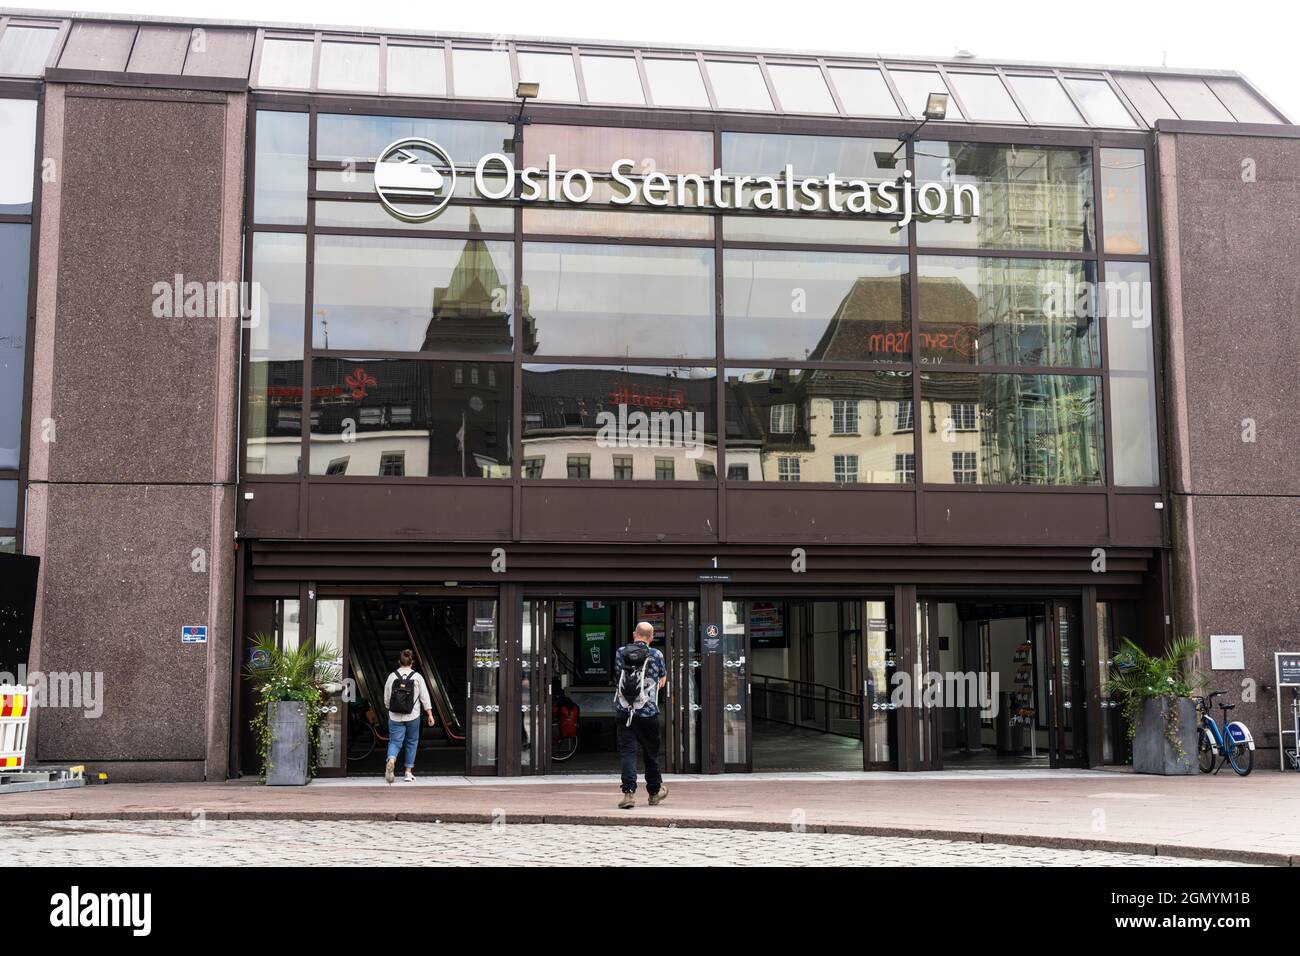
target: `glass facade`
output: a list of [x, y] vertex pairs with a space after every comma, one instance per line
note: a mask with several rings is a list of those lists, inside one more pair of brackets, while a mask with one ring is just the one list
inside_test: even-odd
[[[871, 485], [1159, 486], [1145, 151], [1136, 149], [926, 140], [903, 152], [896, 139], [546, 124], [524, 124], [518, 164], [593, 173], [589, 203], [485, 200], [465, 174], [447, 207], [424, 223], [398, 222], [369, 197], [369, 162], [392, 140], [409, 134], [433, 138], [469, 170], [481, 155], [517, 148], [510, 125], [478, 121], [336, 113], [259, 115], [252, 259], [266, 314], [250, 335], [246, 473], [372, 479], [794, 482], [836, 488]], [[689, 200], [706, 199], [716, 155], [724, 175], [816, 177], [896, 182], [914, 153], [913, 182], [970, 183], [980, 190], [980, 214], [964, 218], [919, 216], [906, 228], [888, 218], [830, 212], [824, 184], [813, 209], [758, 209], [726, 191], [724, 207], [611, 202], [624, 192], [608, 173], [615, 160], [631, 159], [633, 180], [683, 176]], [[818, 110], [827, 77], [860, 84], [856, 110], [887, 112], [878, 70], [843, 78], [844, 67], [807, 76], [771, 69], [748, 89]], [[953, 71], [950, 81], [972, 114], [1013, 120], [1014, 100], [995, 74]], [[698, 60], [664, 58], [644, 75], [668, 98], [688, 102], [706, 94]], [[730, 60], [704, 63], [718, 106], [739, 93], [743, 72]], [[537, 73], [551, 72], [562, 100], [572, 64], [538, 52]], [[465, 70], [498, 70], [500, 60], [470, 56]], [[605, 64], [609, 98], [621, 97], [616, 65]], [[304, 182], [313, 162], [319, 197], [307, 198]], [[577, 62], [590, 83], [589, 55]]]

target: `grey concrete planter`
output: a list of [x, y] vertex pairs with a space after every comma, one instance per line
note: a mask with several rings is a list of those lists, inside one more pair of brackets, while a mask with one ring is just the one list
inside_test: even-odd
[[[1138, 714], [1133, 741], [1133, 764], [1135, 772], [1165, 775], [1191, 774], [1197, 771], [1197, 715], [1195, 703], [1186, 697], [1173, 701], [1162, 699], [1145, 701]], [[1180, 758], [1165, 735], [1164, 710], [1177, 705], [1179, 718], [1179, 736], [1186, 755]]]
[[309, 754], [307, 728], [306, 704], [299, 701], [281, 701], [268, 704], [268, 725], [270, 730], [269, 769], [266, 774], [266, 784], [300, 786], [308, 784]]

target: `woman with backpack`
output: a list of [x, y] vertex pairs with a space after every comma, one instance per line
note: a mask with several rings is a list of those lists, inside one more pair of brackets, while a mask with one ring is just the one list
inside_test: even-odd
[[387, 677], [384, 692], [390, 732], [384, 779], [391, 785], [394, 781], [395, 763], [399, 750], [403, 754], [405, 770], [404, 781], [411, 782], [415, 780], [413, 770], [419, 738], [420, 712], [425, 712], [429, 726], [433, 727], [435, 723], [429, 692], [422, 676], [413, 670], [414, 654], [409, 648], [399, 653], [399, 667]]

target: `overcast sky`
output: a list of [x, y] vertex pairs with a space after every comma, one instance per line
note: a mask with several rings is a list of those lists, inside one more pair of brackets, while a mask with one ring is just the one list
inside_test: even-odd
[[1271, 0], [1231, 3], [1190, 0], [1157, 3], [1150, 0], [984, 0], [978, 3], [935, 0], [914, 4], [804, 0], [795, 4], [728, 0], [569, 0], [525, 3], [520, 0], [481, 0], [475, 3], [413, 2], [363, 3], [323, 0], [77, 0], [70, 4], [12, 4], [16, 7], [167, 16], [418, 29], [445, 32], [665, 42], [691, 47], [713, 45], [782, 50], [948, 56], [963, 48], [983, 58], [1068, 63], [1233, 69], [1245, 74], [1294, 121], [1300, 117], [1300, 84], [1296, 68], [1296, 29], [1300, 24], [1300, 8], [1292, 1]]

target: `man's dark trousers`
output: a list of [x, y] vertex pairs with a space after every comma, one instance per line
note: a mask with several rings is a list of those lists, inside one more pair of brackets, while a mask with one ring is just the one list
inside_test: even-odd
[[662, 780], [659, 762], [660, 740], [660, 724], [658, 716], [647, 717], [638, 715], [633, 717], [629, 727], [625, 715], [618, 718], [618, 741], [621, 759], [621, 790], [626, 793], [634, 793], [637, 785], [636, 757], [638, 744], [643, 756], [647, 792], [651, 795], [657, 794], [661, 788]]

